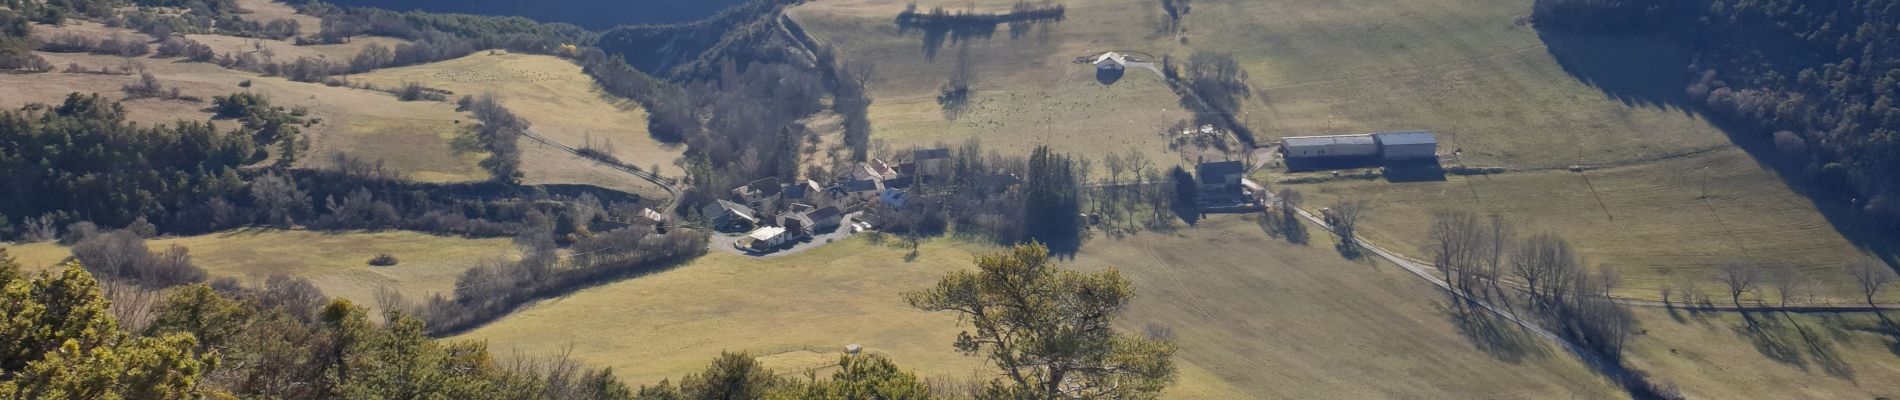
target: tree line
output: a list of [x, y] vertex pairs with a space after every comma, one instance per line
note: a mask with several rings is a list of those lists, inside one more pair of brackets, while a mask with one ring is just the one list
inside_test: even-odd
[[1900, 15], [1890, 3], [1879, 1], [1707, 0], [1687, 2], [1647, 0], [1539, 0], [1532, 15], [1538, 25], [1561, 30], [1600, 33], [1664, 32], [1692, 54], [1686, 91], [1699, 109], [1747, 123], [1751, 131], [1737, 134], [1749, 141], [1772, 144], [1806, 181], [1846, 199], [1862, 213], [1892, 228], [1900, 225], [1900, 159], [1900, 142], [1892, 139], [1900, 130], [1900, 106], [1896, 106], [1900, 77], [1891, 73], [1900, 67]]

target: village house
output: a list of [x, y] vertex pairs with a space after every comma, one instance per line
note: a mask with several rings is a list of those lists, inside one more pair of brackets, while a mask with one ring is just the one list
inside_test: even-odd
[[757, 214], [754, 210], [744, 205], [725, 200], [715, 200], [715, 203], [708, 205], [702, 209], [702, 214], [712, 225], [716, 229], [731, 231], [742, 231], [757, 225], [759, 221]]
[[877, 197], [879, 193], [883, 188], [882, 184], [877, 180], [864, 179], [862, 180], [853, 180], [843, 182], [830, 190], [835, 197], [853, 199], [860, 201], [868, 201]]
[[828, 206], [809, 212], [804, 215], [805, 219], [810, 222], [814, 232], [827, 232], [837, 228], [842, 224], [843, 212], [838, 207], [832, 206]]
[[879, 180], [897, 179], [900, 175], [897, 170], [891, 167], [888, 163], [881, 159], [874, 159], [868, 164], [870, 170], [875, 174], [873, 178]]
[[894, 208], [902, 208], [907, 204], [911, 197], [909, 193], [895, 188], [885, 188], [879, 195], [879, 201]]
[[758, 228], [747, 235], [751, 242], [748, 246], [755, 251], [765, 251], [783, 245], [791, 240], [791, 236], [788, 230], [782, 227], [774, 227], [769, 226]]
[[754, 207], [758, 207], [764, 201], [779, 195], [782, 189], [779, 179], [775, 176], [762, 179], [756, 180], [746, 185], [733, 189], [733, 193], [736, 199]]
[[1196, 174], [1199, 190], [1204, 193], [1239, 193], [1243, 187], [1242, 181], [1246, 171], [1245, 163], [1238, 161], [1203, 162], [1196, 167]]
[[808, 236], [814, 233], [815, 225], [805, 212], [789, 211], [777, 216], [777, 226], [785, 228], [789, 234], [798, 237]]
[[813, 197], [822, 193], [823, 189], [817, 182], [807, 179], [800, 183], [789, 184], [783, 187], [780, 192], [781, 198], [787, 200], [812, 200]]
[[951, 164], [951, 154], [949, 149], [945, 148], [926, 149], [914, 150], [910, 164], [914, 164], [913, 170], [907, 174], [919, 176], [942, 176], [948, 172]]

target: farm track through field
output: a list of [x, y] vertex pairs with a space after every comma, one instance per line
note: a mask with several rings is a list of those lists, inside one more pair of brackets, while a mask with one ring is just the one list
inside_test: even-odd
[[610, 162], [583, 155], [579, 150], [536, 133], [531, 129], [525, 129], [521, 131], [524, 136], [541, 143], [582, 158], [598, 163], [634, 176], [652, 183], [669, 193], [670, 198], [664, 208], [658, 211], [663, 214], [671, 214], [681, 201], [683, 190], [654, 174], [634, 167], [617, 162]]
[[1256, 90], [1265, 91], [1296, 88], [1308, 86], [1364, 80], [1403, 74], [1429, 69], [1449, 66], [1460, 65], [1521, 54], [1528, 52], [1546, 48], [1546, 45], [1538, 45], [1470, 58], [1379, 72], [1369, 73], [1337, 78], [1314, 81], [1292, 83], [1269, 87], [1253, 88]]

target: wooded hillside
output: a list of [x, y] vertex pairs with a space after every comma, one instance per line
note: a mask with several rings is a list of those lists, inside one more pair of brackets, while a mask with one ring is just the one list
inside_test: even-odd
[[1801, 165], [1798, 176], [1814, 186], [1845, 196], [1860, 210], [1893, 226], [1900, 218], [1900, 109], [1895, 104], [1900, 91], [1900, 2], [1885, 0], [1540, 0], [1533, 16], [1540, 27], [1561, 32], [1601, 34], [1663, 33], [1678, 40], [1694, 60], [1681, 73], [1688, 74], [1690, 107], [1744, 123], [1745, 131], [1734, 133], [1739, 141], [1767, 142], [1790, 163]]

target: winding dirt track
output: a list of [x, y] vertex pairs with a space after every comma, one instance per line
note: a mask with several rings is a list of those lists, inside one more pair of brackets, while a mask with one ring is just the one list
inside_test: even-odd
[[643, 171], [631, 166], [616, 162], [609, 162], [582, 155], [578, 149], [558, 142], [536, 133], [531, 128], [522, 130], [523, 136], [549, 146], [574, 155], [612, 168], [634, 176], [652, 183], [669, 193], [670, 198], [662, 210], [657, 210], [663, 214], [670, 214], [680, 202], [683, 191], [673, 184], [649, 172]]

